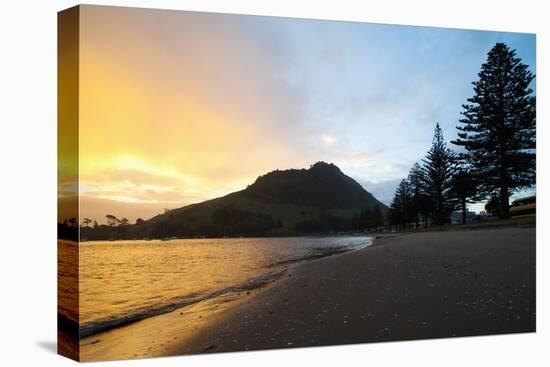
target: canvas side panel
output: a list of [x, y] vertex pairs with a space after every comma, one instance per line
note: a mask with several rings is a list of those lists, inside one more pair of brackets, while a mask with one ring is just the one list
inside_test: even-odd
[[58, 308], [57, 312], [58, 326], [58, 353], [74, 360], [79, 360], [79, 259], [79, 222], [78, 185], [79, 161], [78, 153], [79, 113], [79, 7], [74, 7], [58, 13]]

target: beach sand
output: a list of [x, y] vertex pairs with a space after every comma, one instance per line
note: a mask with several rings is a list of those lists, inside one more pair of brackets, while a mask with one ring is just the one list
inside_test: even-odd
[[294, 267], [279, 281], [225, 311], [183, 342], [172, 344], [169, 354], [187, 354], [299, 347], [493, 334], [535, 332], [535, 226], [509, 228], [419, 233], [380, 239], [372, 247], [320, 260]]
[[535, 226], [508, 228], [416, 233], [380, 238], [371, 247], [294, 266], [278, 279], [254, 289], [203, 302], [85, 338], [80, 343], [81, 361], [153, 357], [172, 355], [315, 346], [508, 333], [535, 332]]

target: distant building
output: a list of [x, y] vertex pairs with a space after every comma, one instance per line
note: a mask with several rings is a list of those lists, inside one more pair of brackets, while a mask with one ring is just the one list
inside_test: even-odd
[[534, 195], [529, 196], [514, 200], [511, 205], [510, 210], [511, 216], [514, 216], [530, 214], [536, 214], [536, 196]]
[[[462, 211], [460, 210], [458, 211], [453, 211], [451, 215], [451, 223], [454, 224], [462, 224]], [[472, 223], [475, 219], [476, 215], [473, 211], [466, 210], [466, 223]]]

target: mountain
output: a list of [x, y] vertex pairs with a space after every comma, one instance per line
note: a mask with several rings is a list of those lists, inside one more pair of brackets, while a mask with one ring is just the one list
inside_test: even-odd
[[[333, 164], [319, 162], [306, 169], [276, 170], [261, 176], [245, 189], [222, 197], [172, 210], [143, 222], [123, 229], [115, 228], [117, 234], [109, 233], [112, 238], [143, 238], [220, 236], [269, 236], [348, 231], [352, 228], [353, 219], [364, 209], [380, 213], [380, 221], [388, 208]], [[93, 233], [86, 233], [87, 239], [95, 239]]]
[[277, 170], [259, 177], [254, 183], [241, 192], [242, 196], [251, 199], [273, 204], [287, 204], [323, 208], [332, 208], [347, 209], [372, 207], [376, 205], [383, 205], [354, 180], [342, 173], [340, 169], [333, 164], [318, 161], [308, 169], [293, 169], [281, 171]]

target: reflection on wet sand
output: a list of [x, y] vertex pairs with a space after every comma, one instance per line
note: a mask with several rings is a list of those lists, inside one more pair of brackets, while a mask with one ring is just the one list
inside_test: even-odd
[[117, 241], [73, 243], [60, 242], [59, 280], [61, 297], [59, 319], [65, 345], [71, 346], [80, 337], [80, 361], [149, 357], [176, 354], [184, 347], [187, 340], [219, 318], [226, 310], [271, 284], [291, 267], [297, 264], [362, 248], [372, 244], [372, 238], [363, 236], [336, 236], [326, 237], [254, 238], [210, 239], [159, 241]]
[[92, 361], [139, 358], [174, 355], [186, 345], [186, 341], [191, 340], [198, 331], [214, 325], [230, 307], [235, 306], [242, 302], [246, 301], [247, 292], [250, 296], [255, 290], [233, 294], [227, 294], [215, 300], [207, 300], [179, 310], [150, 318], [119, 328], [85, 338], [80, 342], [81, 352], [81, 360]]

